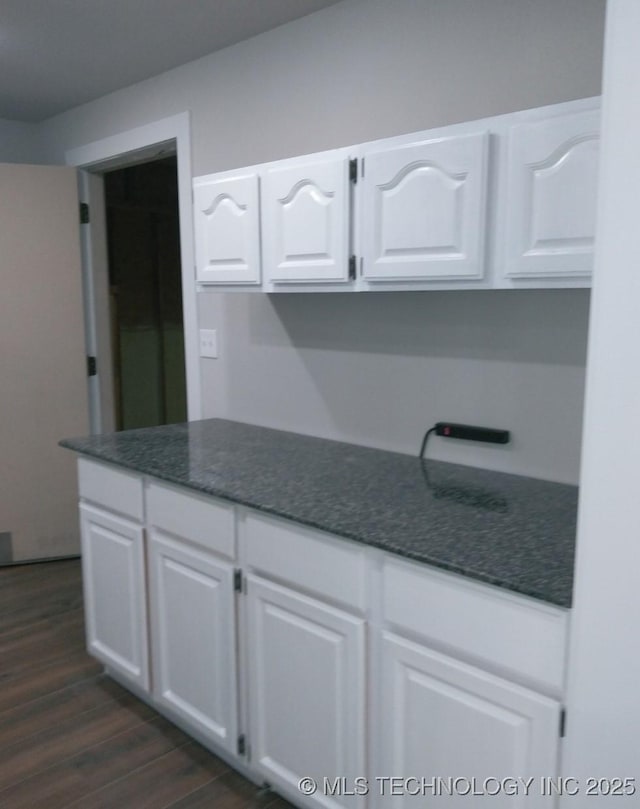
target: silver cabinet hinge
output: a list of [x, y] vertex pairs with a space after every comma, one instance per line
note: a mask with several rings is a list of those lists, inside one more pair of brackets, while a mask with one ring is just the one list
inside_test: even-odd
[[90, 221], [90, 211], [88, 203], [82, 202], [79, 205], [80, 224], [88, 224]]
[[87, 356], [87, 373], [89, 377], [96, 376], [97, 374], [97, 361], [95, 356]]
[[348, 274], [349, 280], [356, 280], [356, 271], [357, 261], [355, 255], [351, 255], [349, 258], [348, 267]]
[[353, 183], [357, 183], [358, 175], [358, 162], [357, 158], [353, 158], [349, 160], [349, 180]]

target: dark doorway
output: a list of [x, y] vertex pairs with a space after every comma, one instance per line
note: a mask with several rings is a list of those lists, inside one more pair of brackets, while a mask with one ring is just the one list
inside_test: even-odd
[[177, 177], [177, 159], [171, 157], [104, 173], [105, 188], [113, 358], [114, 362], [115, 423], [118, 430], [181, 422], [187, 419]]

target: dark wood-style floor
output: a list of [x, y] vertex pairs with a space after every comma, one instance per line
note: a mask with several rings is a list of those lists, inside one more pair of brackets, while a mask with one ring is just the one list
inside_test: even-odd
[[0, 809], [206, 809], [291, 809], [290, 804], [270, 793], [264, 794], [177, 728], [101, 673], [101, 666], [85, 654], [80, 565], [79, 561], [62, 561], [0, 569]]

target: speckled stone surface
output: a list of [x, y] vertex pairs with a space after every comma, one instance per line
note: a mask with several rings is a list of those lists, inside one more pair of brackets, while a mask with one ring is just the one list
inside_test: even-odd
[[394, 553], [565, 607], [571, 604], [578, 487], [435, 461], [422, 461], [411, 456], [217, 419], [61, 441], [62, 446], [104, 461], [293, 520]]

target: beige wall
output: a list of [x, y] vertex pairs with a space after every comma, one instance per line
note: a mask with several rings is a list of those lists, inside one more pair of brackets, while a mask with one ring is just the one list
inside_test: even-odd
[[[559, 480], [576, 481], [578, 472], [589, 295], [583, 291], [448, 293], [288, 296], [200, 294], [200, 326], [218, 328], [222, 358], [202, 361], [204, 414], [233, 418], [413, 453], [425, 428], [444, 418], [512, 429], [515, 440], [510, 448], [490, 449], [433, 442], [433, 456]], [[198, 174], [600, 93], [605, 0], [346, 0], [335, 6], [51, 119], [41, 128], [51, 161], [64, 161], [64, 151], [187, 109], [191, 111], [194, 174]]]
[[0, 534], [11, 534], [14, 560], [78, 553], [77, 487], [74, 456], [56, 445], [61, 438], [87, 433], [88, 426], [80, 261], [77, 214], [76, 172], [68, 168], [0, 164], [0, 229], [2, 293], [0, 297], [0, 378], [3, 384], [0, 399]]

